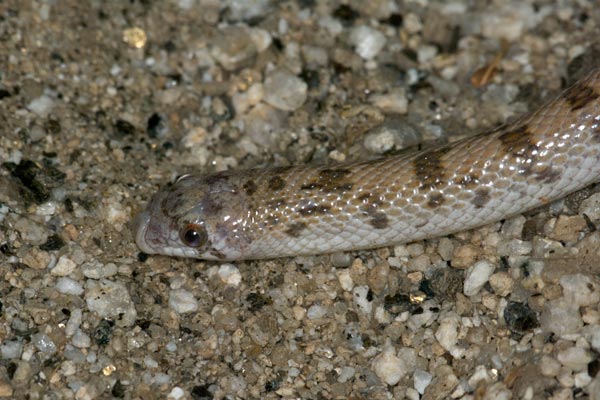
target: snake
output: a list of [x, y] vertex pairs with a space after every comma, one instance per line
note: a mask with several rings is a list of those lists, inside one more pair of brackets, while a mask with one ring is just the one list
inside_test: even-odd
[[369, 249], [440, 237], [503, 220], [551, 202], [598, 181], [600, 177], [600, 68], [597, 68], [536, 110], [490, 131], [464, 138], [445, 145], [359, 162], [317, 166], [306, 165], [230, 170], [215, 173], [185, 175], [158, 191], [133, 221], [133, 235], [140, 250], [145, 253], [223, 261], [266, 259]]

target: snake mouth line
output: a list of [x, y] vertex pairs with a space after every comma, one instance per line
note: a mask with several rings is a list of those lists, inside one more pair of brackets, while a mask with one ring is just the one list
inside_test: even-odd
[[150, 214], [145, 210], [136, 215], [132, 223], [132, 229], [135, 239], [137, 245], [141, 251], [147, 254], [155, 254], [156, 252], [152, 247], [147, 244], [146, 235], [148, 228], [150, 220]]

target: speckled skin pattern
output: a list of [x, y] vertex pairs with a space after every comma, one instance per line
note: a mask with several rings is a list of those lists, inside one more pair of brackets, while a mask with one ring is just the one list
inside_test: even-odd
[[[600, 179], [600, 69], [597, 69], [538, 110], [494, 131], [457, 141], [446, 146], [403, 155], [358, 163], [323, 167], [303, 166], [222, 172], [212, 175], [188, 175], [156, 194], [145, 210], [136, 217], [134, 230], [138, 246], [144, 253], [222, 260], [258, 259], [372, 248], [439, 236], [484, 225], [534, 208], [566, 195]], [[190, 237], [196, 238], [192, 245], [183, 243]]]

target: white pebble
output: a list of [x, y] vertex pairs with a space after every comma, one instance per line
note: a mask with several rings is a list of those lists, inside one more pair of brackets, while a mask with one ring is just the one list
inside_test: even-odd
[[493, 264], [486, 260], [483, 260], [476, 263], [471, 267], [467, 270], [467, 274], [464, 282], [463, 289], [463, 293], [467, 296], [472, 296], [478, 293], [481, 288], [487, 283], [495, 268]]
[[44, 94], [39, 97], [33, 100], [27, 105], [27, 109], [28, 109], [36, 114], [41, 117], [46, 117], [51, 111], [54, 107], [54, 100], [46, 94]]
[[592, 357], [586, 349], [578, 347], [573, 347], [560, 351], [557, 355], [557, 360], [566, 367], [576, 371], [581, 371], [587, 368], [588, 364], [592, 361]]
[[308, 86], [304, 81], [287, 71], [281, 69], [273, 72], [267, 76], [264, 82], [264, 99], [266, 103], [278, 109], [286, 111], [293, 111], [301, 107], [306, 100]]
[[431, 383], [433, 376], [426, 371], [420, 369], [416, 369], [413, 376], [414, 387], [419, 393], [419, 394], [423, 395], [427, 386]]
[[309, 320], [310, 319], [319, 319], [324, 317], [327, 315], [328, 309], [325, 307], [321, 306], [317, 304], [312, 304], [308, 309], [306, 314]]
[[129, 326], [133, 325], [137, 316], [137, 313], [128, 291], [124, 284], [119, 282], [115, 282], [105, 279], [98, 281], [88, 280], [86, 284], [86, 292], [85, 296], [87, 305], [90, 311], [96, 312], [102, 318], [110, 318], [115, 320], [117, 325], [122, 326]]
[[75, 333], [72, 338], [72, 345], [78, 348], [86, 348], [90, 347], [91, 343], [91, 339], [90, 339], [89, 335], [88, 335], [80, 329], [78, 329]]
[[562, 286], [564, 298], [568, 301], [578, 306], [588, 306], [600, 302], [600, 294], [597, 286], [589, 277], [582, 274], [573, 274], [571, 275], [565, 275], [560, 278], [560, 285]]
[[50, 337], [45, 334], [41, 333], [37, 333], [31, 336], [31, 341], [39, 351], [47, 354], [51, 354], [55, 353], [57, 349], [55, 344], [50, 338]]
[[220, 278], [224, 284], [236, 287], [240, 284], [242, 279], [241, 274], [239, 270], [235, 265], [231, 264], [223, 264], [219, 267], [218, 274]]
[[169, 306], [176, 312], [180, 314], [186, 313], [193, 312], [197, 311], [198, 307], [198, 303], [192, 293], [184, 289], [174, 289], [176, 290], [171, 290], [169, 298]]
[[51, 271], [51, 275], [58, 276], [64, 276], [68, 275], [74, 271], [77, 267], [76, 263], [71, 260], [67, 256], [63, 255], [58, 260], [54, 267]]
[[70, 278], [65, 277], [61, 277], [56, 281], [55, 287], [59, 292], [63, 294], [76, 295], [81, 295], [84, 290], [80, 283]]
[[385, 36], [377, 30], [367, 26], [363, 25], [353, 28], [350, 34], [350, 41], [355, 47], [356, 53], [362, 58], [366, 60], [370, 60], [377, 56], [377, 55], [383, 48], [385, 46], [386, 40]]
[[382, 381], [388, 385], [394, 385], [398, 383], [407, 372], [407, 368], [403, 360], [395, 355], [393, 346], [387, 346], [382, 353], [381, 353], [373, 359], [372, 367], [374, 372]]
[[94, 260], [84, 264], [81, 269], [84, 276], [91, 279], [98, 279], [107, 278], [116, 275], [118, 271], [117, 266], [113, 263], [103, 264], [96, 260]]
[[357, 286], [353, 289], [354, 301], [355, 303], [362, 312], [370, 316], [372, 309], [372, 303], [367, 299], [369, 291], [369, 286]]
[[175, 386], [168, 395], [168, 399], [171, 400], [177, 400], [182, 399], [185, 395], [185, 393], [183, 389], [179, 387]]
[[548, 301], [544, 306], [540, 319], [541, 326], [544, 331], [553, 333], [560, 337], [567, 334], [574, 333], [583, 326], [583, 322], [578, 307], [569, 301], [568, 301], [563, 298]]
[[439, 326], [435, 334], [435, 338], [437, 339], [439, 343], [445, 350], [450, 351], [454, 348], [457, 343], [458, 339], [458, 331], [459, 319], [458, 315], [453, 313], [449, 313], [440, 320]]
[[23, 348], [23, 343], [18, 340], [4, 340], [0, 346], [0, 356], [4, 359], [15, 359], [20, 358]]
[[354, 283], [350, 273], [350, 269], [342, 269], [336, 271], [339, 283], [343, 290], [347, 291], [351, 291], [354, 286]]

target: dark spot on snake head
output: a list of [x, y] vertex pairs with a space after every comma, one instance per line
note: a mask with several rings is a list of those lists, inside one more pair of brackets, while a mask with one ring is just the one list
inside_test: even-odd
[[257, 186], [254, 180], [250, 179], [243, 184], [243, 188], [245, 192], [247, 195], [251, 195], [255, 193], [257, 190]]
[[271, 172], [274, 174], [282, 174], [289, 171], [294, 168], [291, 166], [281, 166], [279, 167], [275, 167], [271, 168]]
[[587, 86], [586, 82], [578, 82], [566, 90], [562, 95], [565, 100], [571, 107], [571, 111], [575, 111], [584, 107], [599, 97], [599, 94], [595, 91], [593, 87]]
[[218, 250], [214, 248], [211, 248], [211, 250], [209, 252], [211, 255], [221, 260], [222, 260], [226, 258], [225, 254], [224, 254]]
[[275, 191], [283, 189], [285, 186], [285, 180], [280, 177], [279, 175], [276, 175], [272, 177], [267, 181], [267, 185], [270, 190]]
[[475, 191], [475, 197], [471, 200], [472, 204], [477, 208], [481, 208], [487, 204], [491, 199], [490, 193], [489, 189], [484, 187], [485, 188], [480, 188], [476, 190]]
[[222, 202], [216, 200], [209, 196], [208, 196], [203, 200], [202, 204], [203, 208], [203, 212], [208, 215], [213, 215], [217, 213], [223, 209], [223, 205]]
[[376, 229], [384, 229], [388, 227], [389, 226], [389, 222], [388, 218], [386, 214], [382, 212], [377, 212], [372, 215], [371, 221], [370, 219], [369, 223]]
[[224, 181], [228, 179], [230, 175], [230, 171], [221, 171], [205, 177], [204, 178], [204, 182], [209, 185], [215, 184]]
[[285, 232], [287, 235], [295, 238], [299, 237], [302, 231], [307, 227], [306, 223], [302, 222], [296, 222], [289, 225]]
[[442, 192], [434, 192], [429, 195], [428, 199], [427, 206], [432, 209], [437, 208], [442, 205], [445, 201], [445, 198]]
[[436, 149], [419, 154], [413, 161], [413, 166], [417, 177], [421, 185], [420, 189], [433, 189], [444, 183], [446, 169], [442, 158], [449, 150], [449, 148], [442, 148], [440, 149]]

